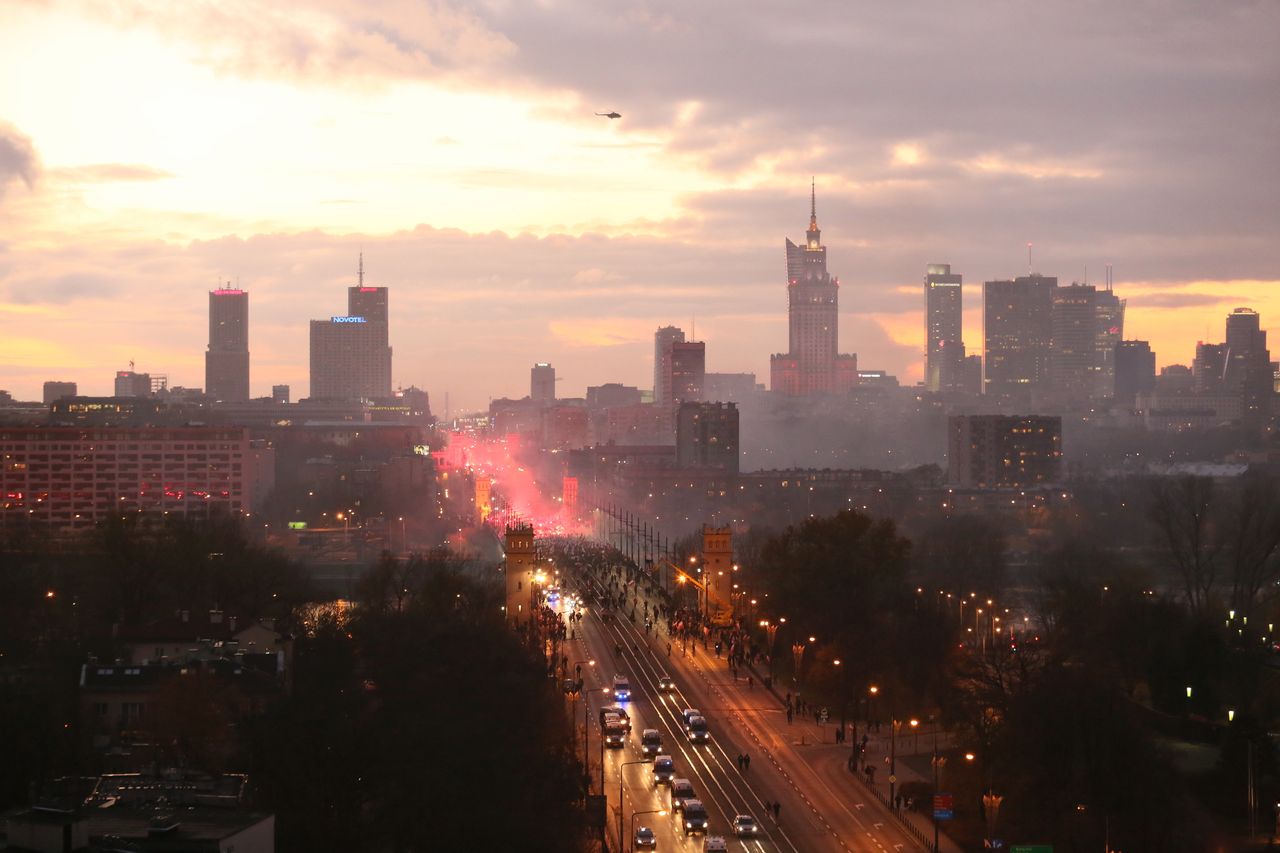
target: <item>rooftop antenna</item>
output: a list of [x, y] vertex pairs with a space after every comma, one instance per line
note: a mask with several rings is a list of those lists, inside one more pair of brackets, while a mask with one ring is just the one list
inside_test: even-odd
[[1033, 270], [1032, 255], [1032, 242], [1029, 241], [1027, 244], [1028, 260], [1028, 273], [1031, 274]]
[[696, 341], [696, 315], [691, 315], [691, 327], [690, 342]]
[[361, 250], [359, 254], [358, 273], [358, 286], [362, 288], [363, 286], [363, 254]]
[[1089, 284], [1088, 269], [1087, 262], [1084, 266], [1084, 271], [1083, 273], [1084, 279], [1083, 283], [1087, 286]]
[[1113, 270], [1111, 262], [1105, 265], [1106, 271], [1106, 291], [1111, 292], [1113, 285]]

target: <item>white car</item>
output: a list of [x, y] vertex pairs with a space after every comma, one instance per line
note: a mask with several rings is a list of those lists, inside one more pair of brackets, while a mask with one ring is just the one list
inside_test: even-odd
[[704, 840], [704, 844], [703, 849], [704, 853], [725, 853], [728, 849], [726, 841], [722, 836], [707, 836]]
[[760, 831], [760, 827], [751, 815], [739, 814], [733, 819], [733, 831], [736, 836], [741, 837], [754, 837], [759, 835]]

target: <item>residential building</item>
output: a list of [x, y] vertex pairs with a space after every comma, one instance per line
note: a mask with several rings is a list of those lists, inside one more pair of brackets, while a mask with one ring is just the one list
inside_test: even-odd
[[739, 468], [739, 412], [733, 402], [685, 402], [680, 405], [677, 416], [676, 460], [680, 468], [713, 469], [737, 475]]
[[684, 402], [704, 400], [705, 364], [705, 343], [700, 341], [674, 342], [670, 348], [670, 382], [669, 391], [672, 404], [677, 405]]
[[1055, 483], [1062, 475], [1062, 421], [1061, 417], [986, 415], [958, 415], [949, 417], [948, 482], [963, 488], [1023, 487]]
[[170, 428], [134, 427], [42, 428], [0, 429], [0, 496], [0, 527], [29, 526], [56, 529], [90, 529], [111, 515], [134, 512], [205, 517], [215, 514], [249, 512], [256, 497], [249, 486], [250, 470], [257, 468], [246, 430], [237, 428], [193, 427]]

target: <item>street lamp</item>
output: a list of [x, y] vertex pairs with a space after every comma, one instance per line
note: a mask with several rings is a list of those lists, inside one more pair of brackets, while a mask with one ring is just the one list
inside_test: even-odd
[[625, 810], [624, 790], [623, 788], [625, 769], [628, 766], [643, 764], [650, 764], [652, 760], [633, 760], [635, 761], [623, 762], [619, 768], [619, 819], [618, 823], [619, 829], [619, 844], [618, 848], [621, 852], [624, 848], [623, 823], [623, 814]]
[[633, 843], [632, 849], [634, 850], [634, 841], [636, 829], [635, 822], [636, 818], [643, 815], [652, 814], [656, 814], [660, 816], [665, 816], [668, 812], [664, 809], [658, 809], [654, 810], [648, 810], [633, 812], [630, 826]]

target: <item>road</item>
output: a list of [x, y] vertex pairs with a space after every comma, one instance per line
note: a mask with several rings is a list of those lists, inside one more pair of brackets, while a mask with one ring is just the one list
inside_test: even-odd
[[[689, 778], [710, 814], [710, 834], [725, 836], [731, 850], [759, 853], [825, 851], [912, 851], [925, 849], [899, 827], [887, 810], [848, 775], [842, 775], [835, 747], [814, 745], [814, 726], [787, 726], [782, 704], [760, 685], [732, 679], [724, 661], [692, 645], [686, 657], [675, 643], [668, 658], [666, 634], [647, 633], [624, 616], [605, 623], [590, 605], [563, 652], [571, 661], [596, 660], [596, 666], [583, 665], [584, 698], [589, 704], [591, 765], [599, 792], [600, 778], [599, 707], [613, 703], [609, 688], [616, 673], [629, 677], [634, 696], [628, 707], [634, 729], [626, 749], [604, 751], [604, 788], [609, 800], [610, 848], [617, 849], [619, 773], [625, 770], [623, 785], [625, 851], [631, 849], [630, 829], [634, 812], [671, 808], [667, 789], [653, 787], [651, 770], [643, 764], [621, 765], [642, 759], [638, 740], [644, 727], [661, 731], [665, 752], [674, 756], [677, 777]], [[655, 829], [660, 850], [701, 851], [701, 838], [685, 839], [674, 816], [649, 814], [636, 821]], [[681, 712], [686, 707], [698, 708], [708, 720], [712, 735], [710, 744], [693, 746], [685, 737]], [[753, 814], [763, 830], [758, 839], [734, 839], [729, 832], [734, 814]], [[676, 692], [663, 695], [656, 686], [664, 673], [675, 679]], [[780, 802], [780, 821], [775, 821], [765, 803]], [[752, 757], [749, 769], [740, 769], [736, 756], [744, 753]], [[579, 726], [584, 719], [580, 699], [577, 710]]]

